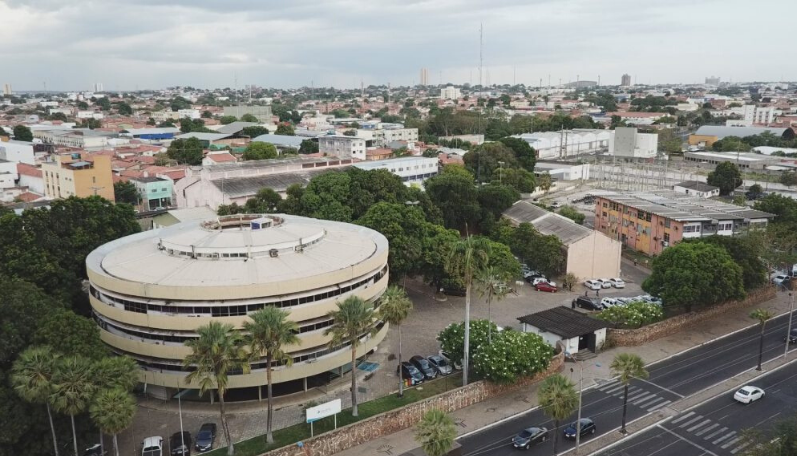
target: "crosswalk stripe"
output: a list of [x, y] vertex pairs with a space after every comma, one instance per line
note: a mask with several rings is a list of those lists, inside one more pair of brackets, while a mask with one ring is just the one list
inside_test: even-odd
[[723, 449], [725, 449], [731, 446], [740, 440], [741, 440], [741, 437], [737, 437], [727, 442], [723, 445], [720, 447]]
[[735, 435], [737, 431], [733, 431], [723, 436], [718, 439], [713, 441], [713, 442], [711, 443], [715, 445], [722, 441], [727, 439]]
[[735, 448], [732, 450], [731, 451], [732, 454], [735, 454], [743, 449], [749, 445], [749, 442], [744, 442], [739, 446]]
[[648, 394], [648, 392], [644, 390], [641, 390], [629, 395], [628, 400], [631, 401], [635, 400], [647, 394]]
[[699, 431], [694, 434], [697, 436], [701, 436], [706, 433], [711, 431], [711, 430], [715, 429], [721, 425], [717, 423], [716, 423]]
[[668, 400], [647, 409], [648, 412], [652, 412], [660, 409], [666, 406], [672, 402]]
[[708, 440], [728, 430], [728, 428], [726, 427], [722, 427], [722, 428], [708, 435], [703, 439]]
[[611, 381], [599, 388], [600, 391], [604, 391], [604, 392], [617, 386], [619, 382], [615, 381]]
[[602, 391], [608, 394], [611, 394], [619, 390], [621, 390], [625, 387], [624, 386], [623, 384], [618, 384], [613, 387], [607, 389]]
[[664, 398], [658, 396], [654, 395], [636, 403], [635, 405], [636, 405], [641, 408], [648, 407], [657, 402], [664, 399]]
[[712, 420], [708, 419], [704, 421], [687, 429], [687, 432], [692, 432], [697, 429], [706, 425], [710, 423], [711, 421]]
[[655, 393], [647, 393], [634, 399], [633, 400], [632, 404], [635, 405], [647, 400], [653, 396], [655, 396]]
[[681, 426], [678, 427], [684, 428], [698, 421], [704, 417], [700, 415], [697, 415], [697, 416], [679, 425]]
[[696, 413], [692, 411], [672, 421], [673, 424], [676, 424], [682, 421], [695, 414]]

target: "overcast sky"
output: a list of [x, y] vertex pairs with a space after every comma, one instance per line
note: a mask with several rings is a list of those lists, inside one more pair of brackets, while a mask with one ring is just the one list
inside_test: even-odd
[[363, 83], [403, 85], [419, 82], [420, 68], [428, 68], [430, 82], [479, 83], [479, 25], [483, 22], [483, 81], [496, 84], [511, 83], [542, 84], [582, 80], [600, 80], [604, 84], [619, 84], [622, 73], [630, 73], [638, 83], [699, 82], [713, 74], [732, 81], [797, 79], [793, 24], [797, 13], [797, 0], [281, 0], [0, 0], [0, 83], [11, 83], [14, 90], [61, 90], [88, 90], [98, 81], [108, 90], [159, 88], [176, 85], [215, 88], [249, 84], [270, 87], [326, 86], [357, 87]]

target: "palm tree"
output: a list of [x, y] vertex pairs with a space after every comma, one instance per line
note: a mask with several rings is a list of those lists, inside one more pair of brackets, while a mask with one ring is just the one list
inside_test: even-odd
[[134, 399], [129, 392], [119, 388], [103, 389], [98, 393], [89, 409], [90, 416], [102, 433], [113, 435], [113, 443], [115, 456], [119, 456], [119, 450], [117, 438], [118, 433], [122, 432], [131, 425], [136, 412], [136, 404]]
[[[485, 297], [488, 305], [488, 321], [492, 323], [491, 316], [491, 303], [493, 299], [500, 301], [506, 296], [509, 290], [506, 283], [508, 279], [507, 275], [499, 271], [499, 269], [493, 266], [488, 266], [477, 274], [476, 279], [476, 285], [480, 297]], [[491, 343], [491, 335], [492, 325], [488, 325], [488, 343]]]
[[[413, 307], [413, 303], [406, 295], [404, 290], [395, 286], [389, 286], [380, 299], [381, 302], [378, 311], [378, 315], [381, 320], [397, 327], [399, 338], [398, 361], [399, 366], [401, 366], [402, 360], [402, 339], [401, 324], [407, 317]], [[399, 397], [403, 397], [403, 392], [404, 380], [399, 373]]]
[[474, 277], [488, 265], [491, 250], [489, 242], [484, 238], [467, 236], [466, 238], [456, 241], [451, 248], [446, 266], [450, 273], [462, 277], [466, 291], [466, 303], [464, 329], [464, 345], [462, 365], [463, 369], [463, 386], [468, 385], [469, 351], [470, 319], [470, 312], [471, 290]]
[[266, 357], [267, 401], [267, 443], [273, 443], [272, 424], [273, 406], [272, 401], [273, 397], [272, 388], [272, 362], [277, 362], [290, 366], [293, 362], [293, 358], [282, 350], [284, 345], [299, 344], [299, 339], [297, 335], [299, 330], [296, 323], [288, 319], [289, 313], [272, 306], [267, 306], [251, 315], [251, 320], [244, 323], [243, 328], [248, 334], [247, 340], [253, 357]]
[[560, 422], [571, 416], [577, 409], [579, 405], [579, 398], [574, 383], [561, 374], [555, 374], [545, 379], [542, 383], [538, 391], [538, 401], [545, 414], [554, 421], [554, 432], [553, 455], [557, 455], [557, 448]]
[[61, 358], [57, 361], [53, 377], [53, 390], [51, 397], [52, 406], [57, 412], [70, 415], [71, 421], [75, 455], [78, 456], [78, 445], [77, 441], [74, 416], [85, 411], [88, 407], [96, 389], [93, 380], [93, 370], [91, 361], [83, 357], [75, 356]]
[[755, 309], [750, 313], [750, 317], [756, 320], [760, 323], [761, 327], [760, 341], [759, 346], [759, 351], [758, 364], [756, 370], [761, 371], [762, 369], [762, 363], [764, 342], [765, 328], [767, 321], [773, 318], [773, 314], [769, 311], [764, 309]]
[[48, 347], [34, 347], [24, 351], [13, 364], [11, 375], [11, 385], [19, 396], [27, 402], [45, 405], [47, 412], [52, 435], [55, 456], [59, 455], [57, 440], [50, 404], [51, 397], [53, 390], [53, 378], [58, 356]]
[[626, 417], [628, 394], [630, 381], [635, 378], [642, 379], [648, 378], [649, 374], [645, 367], [645, 362], [637, 354], [621, 353], [616, 355], [610, 366], [613, 374], [619, 377], [620, 382], [624, 385], [623, 404], [623, 410], [620, 433], [625, 433]]
[[361, 343], [360, 339], [364, 333], [375, 333], [375, 315], [372, 307], [361, 298], [355, 296], [351, 296], [338, 305], [338, 310], [330, 312], [328, 316], [334, 320], [332, 325], [325, 331], [325, 335], [333, 335], [329, 343], [332, 348], [348, 342], [351, 349], [351, 376], [352, 416], [357, 417], [358, 413], [356, 390], [356, 370], [357, 348]]
[[94, 382], [97, 388], [108, 389], [118, 388], [128, 392], [132, 391], [138, 382], [138, 377], [139, 369], [136, 363], [132, 358], [125, 356], [114, 356], [110, 357], [105, 357], [94, 364]]
[[456, 435], [454, 420], [444, 412], [438, 409], [433, 409], [426, 412], [416, 426], [415, 438], [420, 444], [425, 453], [429, 456], [444, 456], [453, 446]]
[[228, 447], [227, 455], [232, 456], [234, 452], [234, 445], [232, 441], [226, 417], [224, 399], [228, 383], [228, 373], [232, 371], [241, 371], [247, 374], [250, 370], [249, 357], [245, 350], [241, 335], [235, 331], [233, 325], [213, 321], [197, 329], [199, 337], [184, 344], [193, 351], [183, 360], [184, 367], [194, 369], [186, 377], [187, 382], [198, 382], [201, 396], [208, 391], [217, 390], [219, 401], [221, 424]]

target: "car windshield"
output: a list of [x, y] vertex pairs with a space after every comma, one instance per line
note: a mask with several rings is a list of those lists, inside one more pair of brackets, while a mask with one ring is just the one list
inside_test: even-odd
[[616, 278], [615, 278], [611, 280], [614, 280], [612, 281], [618, 282], [622, 282], [622, 279]]
[[741, 395], [746, 396], [750, 394], [747, 390], [742, 389], [737, 392]]
[[523, 430], [519, 435], [520, 438], [528, 438], [532, 436], [532, 433], [528, 430]]
[[428, 361], [425, 359], [421, 359], [417, 362], [425, 369], [429, 369], [430, 367]]
[[448, 365], [447, 363], [444, 359], [440, 358], [436, 358], [435, 361], [437, 365], [443, 367]]
[[205, 440], [210, 438], [210, 432], [208, 431], [202, 431], [197, 434], [197, 440]]
[[408, 372], [409, 370], [410, 374], [414, 374], [419, 373], [418, 369], [413, 366], [408, 366]]

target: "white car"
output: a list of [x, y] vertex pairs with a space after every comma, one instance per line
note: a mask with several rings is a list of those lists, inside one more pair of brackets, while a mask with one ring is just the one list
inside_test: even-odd
[[743, 403], [748, 404], [759, 399], [763, 398], [765, 394], [762, 389], [754, 386], [747, 385], [742, 387], [734, 394], [733, 398], [737, 401]]
[[555, 287], [558, 285], [553, 281], [551, 281], [543, 277], [538, 277], [532, 280], [532, 286], [535, 286], [540, 283], [545, 282]]
[[617, 299], [613, 298], [606, 297], [601, 299], [600, 304], [604, 309], [607, 309], [615, 306], [620, 305], [620, 304]]
[[595, 279], [600, 282], [602, 286], [602, 288], [612, 288], [612, 286], [611, 279], [606, 278], [603, 278], [599, 279]]
[[142, 443], [142, 456], [163, 456], [163, 438], [159, 436], [146, 437]]
[[787, 275], [783, 274], [779, 274], [772, 277], [772, 283], [778, 285], [783, 285], [787, 282], [790, 281], [790, 277]]
[[593, 290], [598, 290], [602, 289], [603, 285], [600, 281], [590, 279], [592, 280], [587, 280], [583, 283], [588, 289]]
[[609, 279], [611, 286], [612, 286], [619, 289], [619, 288], [623, 288], [625, 287], [625, 283], [622, 279], [618, 278], [613, 278]]

